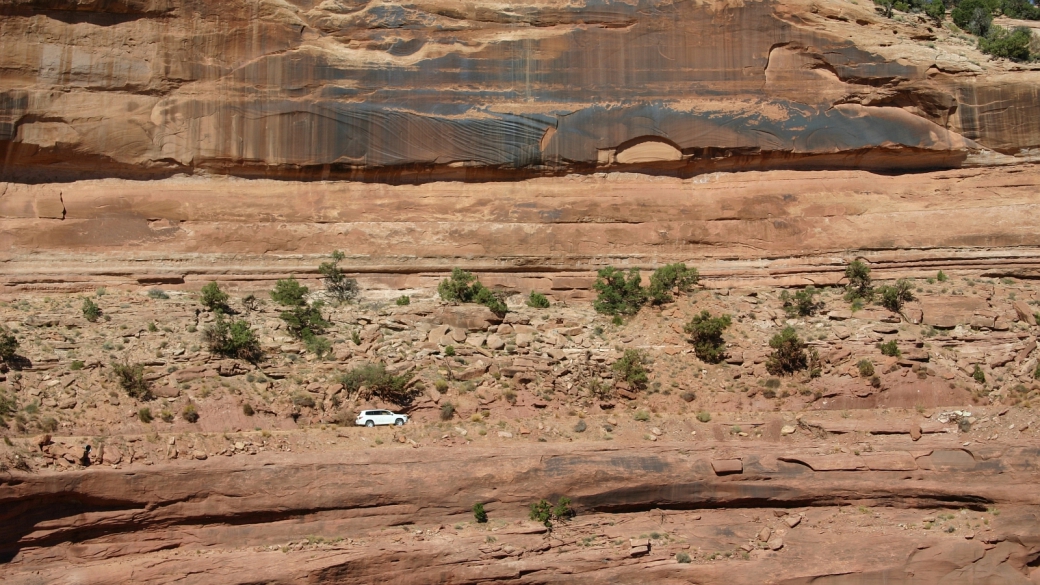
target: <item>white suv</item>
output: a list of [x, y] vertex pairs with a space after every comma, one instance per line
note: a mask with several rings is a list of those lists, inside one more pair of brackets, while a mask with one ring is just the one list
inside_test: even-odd
[[408, 416], [403, 414], [398, 414], [385, 410], [366, 410], [360, 412], [355, 421], [355, 425], [371, 427], [378, 425], [390, 425], [401, 426], [408, 421]]

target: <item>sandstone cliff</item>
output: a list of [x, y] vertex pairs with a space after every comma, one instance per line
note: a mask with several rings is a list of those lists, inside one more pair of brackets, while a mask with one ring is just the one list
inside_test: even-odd
[[678, 2], [657, 0], [468, 4], [446, 1], [263, 0], [259, 1], [145, 0], [70, 2], [63, 0], [4, 0], [0, 5], [0, 127], [1, 177], [38, 182], [96, 177], [148, 178], [202, 172], [283, 178], [351, 178], [399, 183], [439, 179], [507, 179], [608, 167], [687, 176], [706, 171], [790, 168], [923, 169], [987, 163], [1040, 146], [1040, 116], [1035, 116], [1040, 72], [1016, 70], [976, 52], [969, 41], [912, 17], [903, 23], [874, 15], [873, 5], [839, 1]]

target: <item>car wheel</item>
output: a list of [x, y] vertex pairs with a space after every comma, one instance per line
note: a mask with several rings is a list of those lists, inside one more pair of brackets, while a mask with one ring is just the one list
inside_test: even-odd
[[365, 424], [366, 427], [373, 427], [375, 426], [374, 421], [370, 420], [368, 420]]
[[404, 420], [399, 418], [395, 420], [395, 426], [401, 426], [404, 424]]

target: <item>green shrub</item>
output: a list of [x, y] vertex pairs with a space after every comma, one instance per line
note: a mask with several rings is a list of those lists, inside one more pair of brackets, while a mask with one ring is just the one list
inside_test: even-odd
[[402, 295], [397, 298], [395, 302], [397, 306], [406, 306], [410, 305], [410, 297], [407, 295]]
[[878, 347], [883, 355], [891, 357], [899, 357], [901, 353], [895, 340], [890, 340], [890, 341], [878, 344]]
[[58, 422], [55, 418], [51, 417], [45, 417], [38, 422], [39, 426], [42, 431], [51, 433], [57, 430], [58, 426]]
[[1001, 0], [1000, 7], [1004, 15], [1010, 18], [1028, 20], [1040, 20], [1040, 7], [1037, 7], [1028, 0]]
[[204, 328], [202, 337], [210, 352], [228, 357], [246, 360], [252, 363], [258, 362], [262, 357], [262, 350], [257, 337], [248, 322], [244, 320], [228, 321], [224, 316], [222, 312], [218, 310], [215, 314], [215, 321]]
[[320, 300], [309, 305], [305, 304], [292, 307], [280, 313], [280, 317], [285, 324], [287, 332], [296, 339], [305, 340], [312, 336], [323, 334], [332, 323], [325, 319], [321, 311], [324, 305]]
[[703, 423], [707, 423], [711, 421], [711, 414], [705, 411], [697, 412], [696, 418], [699, 422]]
[[861, 359], [857, 365], [860, 376], [864, 378], [868, 378], [874, 376], [875, 372], [874, 366], [870, 360], [866, 359]]
[[229, 295], [221, 290], [216, 282], [210, 282], [201, 289], [200, 294], [200, 303], [208, 309], [212, 311], [221, 310], [227, 312], [227, 303], [229, 299]]
[[331, 255], [332, 261], [321, 263], [318, 270], [324, 277], [325, 289], [329, 296], [339, 302], [348, 302], [357, 298], [360, 292], [359, 286], [355, 278], [347, 278], [339, 267], [339, 263], [346, 257], [340, 250], [334, 250]]
[[85, 367], [85, 363], [79, 360], [75, 360], [70, 363], [69, 369], [72, 371], [76, 371], [81, 370]]
[[991, 3], [986, 0], [961, 0], [953, 9], [950, 14], [953, 21], [958, 27], [976, 36], [985, 36], [989, 31], [992, 25], [993, 13], [994, 8]]
[[876, 291], [880, 298], [880, 304], [891, 311], [898, 313], [902, 311], [903, 303], [914, 300], [913, 289], [913, 283], [907, 279], [898, 279], [894, 285], [887, 285], [879, 287]]
[[566, 497], [561, 497], [555, 506], [545, 499], [540, 500], [530, 505], [530, 509], [529, 518], [539, 522], [551, 529], [553, 521], [563, 521], [573, 517], [575, 514], [574, 510], [570, 508], [571, 500]]
[[690, 340], [693, 345], [696, 356], [703, 361], [709, 363], [718, 363], [724, 360], [726, 356], [723, 332], [732, 325], [730, 316], [725, 314], [718, 317], [713, 317], [708, 310], [703, 310], [700, 314], [693, 317], [690, 322], [685, 325], [684, 331], [692, 336]]
[[169, 299], [169, 295], [161, 289], [153, 288], [148, 291], [147, 296], [152, 299], [160, 300], [164, 300]]
[[351, 341], [356, 345], [361, 345], [362, 341], [359, 330], [353, 330], [351, 333]]
[[685, 391], [680, 394], [680, 398], [684, 401], [688, 403], [693, 402], [696, 398], [696, 394], [691, 391]]
[[484, 503], [475, 503], [472, 508], [472, 513], [473, 511], [475, 522], [482, 524], [488, 522], [488, 516], [484, 508]]
[[11, 331], [6, 326], [0, 325], [0, 363], [9, 363], [15, 358], [19, 343], [17, 339]]
[[255, 412], [252, 406], [248, 403], [244, 403], [242, 409], [245, 416], [251, 417], [255, 415]]
[[472, 273], [457, 268], [453, 268], [451, 275], [448, 279], [442, 280], [438, 286], [438, 293], [442, 300], [450, 302], [477, 303], [485, 305], [493, 312], [499, 315], [503, 315], [507, 312], [507, 308], [503, 300], [491, 290], [483, 286]]
[[690, 563], [692, 559], [688, 553], [684, 552], [678, 552], [675, 556], [677, 562], [682, 564], [686, 564]]
[[[408, 384], [411, 380], [411, 374], [394, 375], [387, 371], [385, 365], [381, 363], [365, 363], [340, 376], [337, 380], [356, 398], [366, 400], [373, 396], [383, 400], [402, 406], [407, 406], [419, 395], [420, 389], [415, 386], [409, 388]], [[362, 396], [358, 394], [363, 386], [368, 394]]]
[[622, 357], [612, 364], [612, 368], [619, 378], [636, 388], [644, 389], [648, 381], [648, 373], [645, 366], [648, 362], [646, 357], [641, 351], [629, 349], [624, 352]]
[[0, 417], [6, 416], [14, 413], [17, 409], [17, 395], [13, 393], [9, 395], [0, 387]]
[[161, 420], [167, 423], [172, 423], [174, 419], [174, 414], [170, 411], [165, 409], [161, 411], [160, 416]]
[[190, 423], [195, 423], [198, 421], [199, 417], [196, 406], [192, 403], [188, 403], [183, 409], [181, 415], [184, 420]]
[[326, 337], [314, 335], [308, 331], [304, 331], [303, 340], [306, 350], [316, 355], [319, 359], [323, 359], [332, 353], [332, 343]]
[[306, 304], [306, 297], [309, 292], [308, 287], [301, 285], [292, 275], [290, 278], [278, 280], [274, 290], [270, 292], [271, 299], [283, 306], [296, 307], [301, 306]]
[[143, 423], [151, 423], [154, 419], [149, 407], [145, 407], [138, 410], [138, 414], [139, 420]]
[[647, 300], [647, 294], [641, 285], [641, 277], [638, 269], [634, 268], [630, 269], [626, 278], [625, 273], [612, 267], [606, 267], [598, 271], [594, 288], [598, 294], [597, 298], [594, 302], [594, 309], [599, 313], [618, 316], [636, 314]]
[[985, 375], [980, 366], [976, 364], [973, 371], [972, 378], [977, 382], [981, 384], [985, 384], [986, 380]]
[[452, 419], [455, 413], [455, 406], [450, 402], [446, 402], [441, 406], [440, 413], [440, 420], [444, 421], [448, 421]]
[[774, 375], [790, 374], [807, 368], [809, 360], [805, 350], [805, 344], [798, 336], [794, 328], [788, 326], [771, 338], [769, 345], [774, 351], [768, 358], [766, 364], [767, 371]]
[[872, 283], [870, 275], [871, 270], [867, 264], [860, 260], [855, 260], [846, 267], [845, 276], [847, 280], [845, 299], [849, 301], [854, 301], [858, 299], [869, 301], [873, 298], [873, 292]]
[[941, 26], [946, 14], [946, 6], [942, 0], [933, 0], [924, 5], [924, 12], [937, 26]]
[[634, 420], [641, 422], [646, 422], [650, 420], [650, 413], [644, 410], [638, 410], [634, 415]]
[[89, 297], [85, 298], [81, 308], [83, 316], [89, 322], [93, 323], [97, 321], [102, 314], [101, 309]]
[[454, 346], [450, 345], [448, 345], [443, 349], [443, 354], [447, 357], [452, 357], [456, 355]]
[[550, 308], [550, 303], [548, 299], [545, 295], [531, 290], [527, 303], [528, 307], [539, 308]]
[[667, 303], [673, 301], [672, 292], [676, 290], [682, 293], [689, 293], [699, 281], [699, 271], [695, 268], [687, 268], [684, 263], [667, 264], [658, 269], [651, 275], [648, 296], [651, 304], [656, 305]]
[[1034, 379], [1040, 380], [1040, 362], [1038, 362], [1037, 365], [1034, 370], [1033, 375]]
[[144, 375], [145, 370], [143, 364], [113, 363], [111, 367], [116, 376], [118, 382], [122, 389], [131, 397], [142, 401], [151, 400], [152, 396], [150, 390], [150, 386]]
[[159, 330], [155, 322], [149, 322], [147, 326], [148, 331], [154, 333], [154, 332], [158, 332]]
[[939, 270], [937, 274], [936, 279], [938, 282], [946, 282], [948, 279], [947, 275], [941, 270]]
[[993, 26], [984, 37], [979, 38], [978, 45], [981, 52], [1000, 58], [1021, 62], [1029, 61], [1031, 57], [1030, 46], [1032, 39], [1032, 31], [1027, 27], [1017, 27], [1011, 31], [999, 26]]
[[812, 316], [823, 308], [823, 303], [816, 301], [815, 296], [820, 293], [816, 288], [810, 285], [792, 295], [786, 290], [781, 292], [780, 299], [783, 303], [783, 309], [789, 318]]

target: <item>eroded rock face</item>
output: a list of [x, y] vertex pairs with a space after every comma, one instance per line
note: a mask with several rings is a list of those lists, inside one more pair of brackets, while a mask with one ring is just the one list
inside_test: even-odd
[[704, 3], [660, 1], [458, 5], [438, 0], [406, 2], [136, 0], [76, 2], [61, 0], [4, 0], [0, 20], [5, 41], [0, 51], [0, 147], [3, 177], [37, 181], [108, 176], [138, 178], [199, 171], [285, 178], [356, 178], [392, 182], [452, 178], [507, 178], [610, 167], [687, 175], [710, 170], [793, 168], [913, 169], [962, 166], [971, 153], [988, 149], [1011, 155], [1040, 144], [1040, 117], [1034, 116], [1039, 75], [990, 63], [970, 49], [927, 46], [925, 24], [880, 19], [869, 6], [796, 0]]

